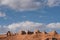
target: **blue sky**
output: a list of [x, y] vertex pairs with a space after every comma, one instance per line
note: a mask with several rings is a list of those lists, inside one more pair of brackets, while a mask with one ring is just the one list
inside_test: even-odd
[[[7, 32], [8, 30], [16, 32], [16, 31], [23, 30], [32, 30], [30, 31], [37, 29], [42, 31], [46, 30], [47, 31], [55, 30], [59, 32], [60, 34], [60, 0], [44, 0], [46, 1], [42, 0], [24, 0], [26, 1], [22, 0], [14, 0], [16, 1], [12, 0], [13, 1], [7, 0], [0, 0], [1, 1], [0, 6], [0, 27], [1, 33]], [[33, 27], [32, 28], [32, 26], [33, 26]]]

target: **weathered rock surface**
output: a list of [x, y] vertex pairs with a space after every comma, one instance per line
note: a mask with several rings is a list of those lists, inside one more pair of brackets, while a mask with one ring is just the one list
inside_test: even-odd
[[[21, 31], [18, 33], [13, 34], [9, 31], [6, 33], [8, 34], [0, 35], [0, 40], [60, 40], [60, 34], [59, 34], [55, 31], [50, 32], [48, 33], [44, 31], [45, 32], [39, 32], [38, 30], [34, 32], [27, 31], [29, 32]], [[19, 33], [20, 33], [20, 34], [19, 35]]]

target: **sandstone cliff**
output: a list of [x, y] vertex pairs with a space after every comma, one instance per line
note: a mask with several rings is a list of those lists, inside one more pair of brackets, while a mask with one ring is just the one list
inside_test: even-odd
[[60, 40], [60, 34], [59, 34], [55, 31], [50, 32], [48, 33], [44, 31], [45, 32], [41, 32], [37, 30], [33, 32], [27, 31], [28, 32], [22, 31], [21, 31], [17, 33], [14, 34], [9, 31], [5, 34], [1, 35], [0, 36], [0, 40]]

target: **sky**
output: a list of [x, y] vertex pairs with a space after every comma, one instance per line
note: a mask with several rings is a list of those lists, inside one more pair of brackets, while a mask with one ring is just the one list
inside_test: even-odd
[[32, 31], [37, 30], [50, 32], [48, 31], [56, 30], [59, 34], [60, 32], [60, 0], [0, 0], [0, 33], [5, 33], [10, 30], [10, 31], [15, 32], [19, 32], [17, 31], [23, 30], [28, 31], [28, 30]]

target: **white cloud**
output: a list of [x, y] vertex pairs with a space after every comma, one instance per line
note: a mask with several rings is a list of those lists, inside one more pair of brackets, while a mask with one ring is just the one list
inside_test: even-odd
[[15, 23], [8, 25], [8, 28], [11, 30], [15, 30], [19, 28], [19, 30], [30, 30], [39, 29], [44, 27], [44, 24], [42, 23], [37, 23], [28, 21], [24, 21], [26, 22]]
[[0, 13], [0, 17], [5, 17], [7, 15], [5, 13], [1, 12]]
[[60, 0], [0, 0], [0, 5], [5, 5], [10, 7], [14, 9], [17, 9], [21, 11], [28, 10], [33, 10], [38, 9], [44, 7], [48, 5], [49, 7], [60, 6]]
[[29, 10], [27, 9], [31, 10], [38, 9], [36, 8], [40, 7], [41, 3], [39, 2], [35, 2], [35, 0], [1, 0], [1, 3], [0, 4], [3, 5], [9, 5], [7, 6], [11, 7], [15, 9], [24, 10]]
[[60, 0], [48, 0], [48, 3], [47, 4], [49, 7], [60, 6]]
[[8, 26], [9, 29], [14, 31], [18, 29], [21, 30], [32, 30], [30, 31], [34, 30], [33, 31], [36, 29], [43, 31], [43, 30], [47, 30], [48, 28], [48, 30], [53, 29], [51, 30], [57, 29], [55, 30], [60, 29], [60, 23], [51, 23], [47, 24], [43, 23], [39, 23], [35, 22], [25, 21], [26, 22], [14, 23], [13, 23], [9, 25]]
[[56, 29], [60, 29], [60, 23], [51, 23], [46, 26], [49, 28]]
[[47, 31], [56, 30], [60, 30], [60, 23], [50, 23], [48, 24], [35, 22], [27, 21], [23, 22], [15, 23], [13, 23], [6, 26], [5, 25], [1, 26], [0, 24], [0, 33], [3, 33], [8, 31], [9, 30], [13, 31], [14, 32], [21, 30], [25, 30], [23, 31], [27, 30], [34, 31], [36, 29], [42, 31], [46, 30]]

